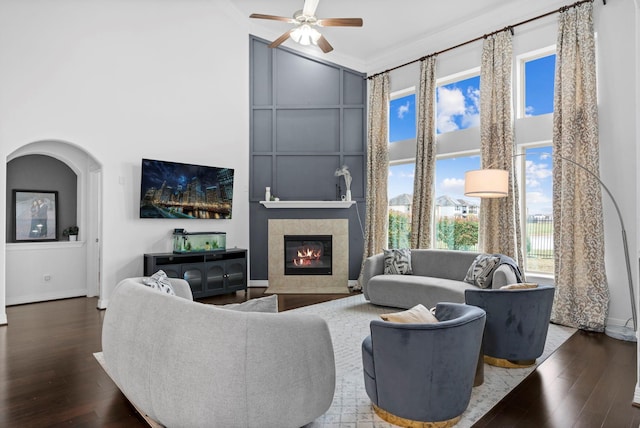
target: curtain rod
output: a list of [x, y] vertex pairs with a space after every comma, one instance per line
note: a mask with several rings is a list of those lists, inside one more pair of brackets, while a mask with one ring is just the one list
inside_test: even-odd
[[[517, 23], [478, 37], [448, 48], [441, 50], [408, 62], [374, 74], [370, 76], [366, 77], [366, 79], [371, 79], [377, 76], [406, 66], [423, 60], [429, 57], [438, 55], [458, 48], [486, 38], [501, 32], [507, 30], [514, 34], [514, 28], [531, 22], [557, 13], [562, 12], [588, 2], [593, 2], [593, 0], [582, 0], [577, 2], [537, 16]], [[603, 4], [606, 5], [606, 0], [603, 0]]]

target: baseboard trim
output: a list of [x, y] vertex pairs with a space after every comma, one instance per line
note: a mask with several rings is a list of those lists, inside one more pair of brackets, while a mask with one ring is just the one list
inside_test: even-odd
[[8, 325], [8, 321], [6, 312], [1, 314], [0, 315], [0, 326]]
[[70, 289], [72, 290], [57, 291], [15, 297], [7, 297], [7, 306], [16, 305], [62, 299], [77, 297], [87, 297], [87, 289]]

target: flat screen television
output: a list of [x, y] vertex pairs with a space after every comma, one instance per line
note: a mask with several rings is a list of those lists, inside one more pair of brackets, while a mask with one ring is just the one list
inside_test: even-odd
[[231, 219], [232, 213], [234, 169], [215, 167], [147, 159], [142, 159], [141, 178], [140, 218], [204, 219]]

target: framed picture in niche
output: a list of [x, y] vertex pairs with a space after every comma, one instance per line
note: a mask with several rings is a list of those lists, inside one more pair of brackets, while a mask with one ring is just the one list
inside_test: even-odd
[[21, 242], [50, 241], [58, 241], [57, 223], [58, 211], [58, 191], [30, 190], [13, 190], [14, 242]]

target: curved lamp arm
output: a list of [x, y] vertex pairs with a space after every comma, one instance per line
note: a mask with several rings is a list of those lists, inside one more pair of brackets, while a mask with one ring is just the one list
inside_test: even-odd
[[[491, 164], [488, 168], [484, 168], [479, 170], [469, 171], [465, 172], [465, 195], [484, 198], [495, 198], [507, 196], [508, 182], [508, 172], [500, 169], [491, 169]], [[556, 153], [552, 153], [552, 157], [566, 161], [576, 166], [586, 172], [598, 182], [608, 195], [613, 203], [620, 222], [627, 273], [632, 313], [633, 325], [634, 332], [637, 331], [637, 316], [629, 252], [626, 231], [622, 215], [617, 202], [610, 190], [595, 173], [579, 163]], [[517, 153], [511, 156], [513, 158], [524, 156], [524, 153]]]

